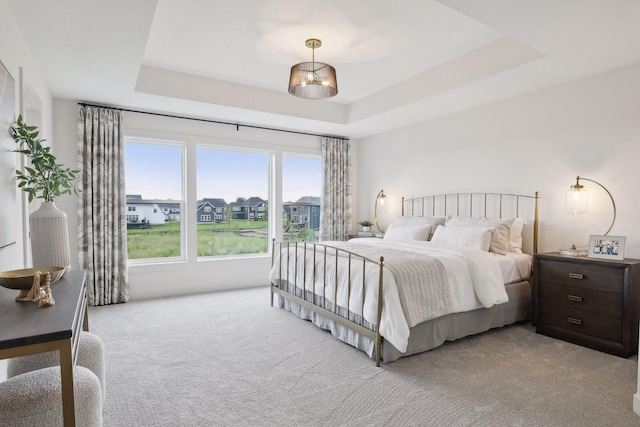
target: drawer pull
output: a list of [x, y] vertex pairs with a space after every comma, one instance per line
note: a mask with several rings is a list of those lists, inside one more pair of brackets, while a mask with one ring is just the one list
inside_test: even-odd
[[580, 325], [582, 324], [582, 320], [580, 319], [569, 317], [568, 317], [567, 321], [570, 323], [578, 325]]
[[570, 273], [567, 275], [571, 278], [576, 279], [584, 279], [584, 278], [583, 274], [571, 273]]
[[568, 295], [568, 299], [572, 301], [578, 302], [582, 302], [583, 300], [584, 299], [580, 296], [572, 295]]

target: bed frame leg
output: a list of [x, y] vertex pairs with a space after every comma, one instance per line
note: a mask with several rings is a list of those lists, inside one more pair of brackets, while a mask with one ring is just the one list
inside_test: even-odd
[[273, 284], [270, 284], [270, 303], [272, 308], [273, 306], [273, 301], [274, 295], [273, 288]]
[[383, 299], [383, 275], [384, 257], [381, 256], [379, 262], [379, 269], [378, 290], [377, 313], [377, 320], [375, 341], [376, 359], [376, 366], [380, 368], [381, 356], [381, 351], [382, 337], [380, 333], [380, 329], [382, 313]]

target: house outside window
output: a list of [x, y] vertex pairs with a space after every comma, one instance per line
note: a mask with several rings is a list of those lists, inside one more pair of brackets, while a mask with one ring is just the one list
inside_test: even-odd
[[137, 195], [127, 199], [127, 203], [135, 203], [136, 206], [127, 206], [127, 212], [141, 212], [140, 215], [131, 216], [127, 218], [128, 223], [137, 223], [142, 219], [148, 226], [144, 228], [127, 228], [128, 260], [135, 263], [163, 260], [172, 260], [183, 259], [183, 228], [179, 217], [167, 221], [166, 215], [159, 210], [158, 201], [171, 199], [172, 203], [181, 205], [183, 197], [183, 171], [184, 143], [173, 141], [166, 141], [142, 138], [125, 137], [125, 186], [127, 195]]
[[320, 157], [312, 156], [307, 157], [293, 154], [287, 154], [282, 157], [282, 195], [284, 216], [283, 225], [283, 236], [285, 240], [296, 241], [319, 241], [320, 213], [322, 187], [322, 162]]
[[267, 198], [270, 184], [270, 162], [271, 154], [263, 151], [241, 150], [234, 150], [202, 145], [198, 145], [196, 152], [196, 186], [199, 199], [211, 200], [216, 199], [224, 200], [226, 206], [231, 206], [232, 215], [219, 224], [198, 224], [197, 245], [199, 258], [216, 256], [254, 254], [267, 254], [270, 248], [269, 241], [269, 230], [267, 221], [255, 214]]

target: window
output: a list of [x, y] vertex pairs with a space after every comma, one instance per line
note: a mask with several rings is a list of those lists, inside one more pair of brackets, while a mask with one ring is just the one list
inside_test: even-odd
[[322, 162], [320, 157], [306, 157], [291, 155], [283, 155], [282, 162], [282, 193], [283, 207], [286, 214], [283, 221], [283, 240], [302, 241], [318, 241], [319, 236], [320, 220], [319, 214], [298, 216], [302, 213], [308, 213], [310, 208], [313, 213], [318, 207], [318, 212], [321, 205], [322, 178]]
[[198, 257], [245, 254], [259, 254], [268, 252], [268, 220], [255, 214], [256, 206], [267, 205], [269, 190], [269, 175], [270, 155], [264, 152], [236, 151], [199, 146], [196, 151], [197, 176], [196, 181], [198, 199], [223, 199], [225, 203], [232, 204], [231, 212], [235, 215], [228, 215], [223, 222], [212, 224], [199, 224], [197, 234]]
[[[269, 253], [271, 238], [295, 240], [317, 241], [319, 229], [319, 209], [308, 215], [312, 209], [320, 208], [321, 182], [321, 160], [318, 149], [314, 146], [281, 145], [270, 142], [233, 140], [226, 143], [221, 139], [195, 139], [190, 136], [180, 141], [125, 136], [125, 168], [127, 203], [126, 211], [128, 224], [127, 241], [131, 264], [184, 261], [188, 263], [202, 261], [207, 257], [231, 255], [265, 255]], [[282, 205], [270, 206], [270, 196], [282, 201]], [[194, 244], [187, 245], [187, 235], [196, 237]], [[286, 154], [281, 151], [286, 146], [297, 153]], [[297, 224], [291, 219], [294, 207]], [[281, 230], [274, 230], [274, 224], [282, 225]], [[303, 222], [299, 221], [303, 214], [309, 218]], [[280, 170], [273, 169], [273, 165], [282, 165]], [[189, 215], [185, 214], [185, 206], [189, 207]], [[275, 182], [280, 183], [277, 188], [272, 186]]]
[[144, 228], [128, 228], [127, 233], [128, 259], [133, 260], [168, 258], [183, 258], [180, 213], [169, 218], [159, 211], [157, 204], [149, 202], [159, 200], [170, 200], [179, 207], [183, 200], [183, 144], [171, 142], [131, 138], [125, 138], [125, 181], [126, 194], [141, 195], [135, 201], [137, 206], [127, 205], [127, 212], [142, 211], [139, 215], [127, 216], [129, 222], [138, 222], [140, 216], [148, 226]]

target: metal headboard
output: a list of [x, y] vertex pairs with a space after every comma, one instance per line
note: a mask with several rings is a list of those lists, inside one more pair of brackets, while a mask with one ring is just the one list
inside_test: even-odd
[[[538, 243], [538, 204], [539, 194], [536, 190], [535, 195], [523, 195], [504, 193], [484, 193], [480, 192], [452, 193], [439, 194], [408, 198], [402, 197], [402, 216], [444, 216], [453, 215], [457, 216], [502, 218], [521, 217], [527, 220], [533, 220], [532, 234], [533, 239], [532, 246], [533, 254], [537, 253]], [[521, 215], [521, 206], [525, 201], [534, 202], [533, 211]]]

